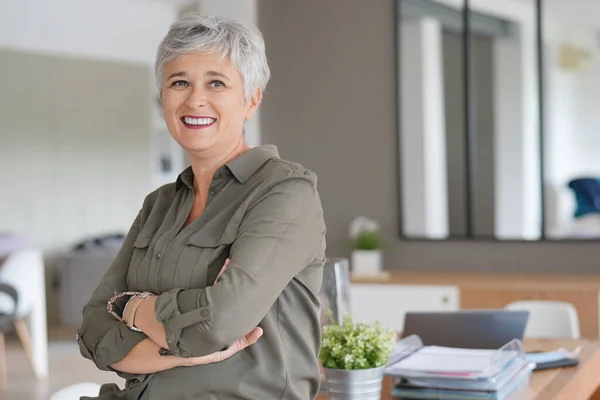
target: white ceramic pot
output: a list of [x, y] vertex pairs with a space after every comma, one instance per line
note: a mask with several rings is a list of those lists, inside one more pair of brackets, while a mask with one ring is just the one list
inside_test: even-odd
[[382, 254], [381, 250], [353, 250], [351, 258], [351, 270], [354, 275], [379, 275], [382, 271]]

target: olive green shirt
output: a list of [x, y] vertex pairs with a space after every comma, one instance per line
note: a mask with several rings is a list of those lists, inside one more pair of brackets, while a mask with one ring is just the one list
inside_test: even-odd
[[[119, 374], [127, 379], [124, 392], [108, 384], [102, 388], [100, 399], [191, 399], [306, 400], [315, 398], [319, 385], [318, 353], [320, 346], [319, 297], [325, 253], [325, 227], [315, 174], [299, 165], [280, 159], [276, 146], [256, 146], [215, 171], [204, 213], [197, 219], [183, 228], [191, 210], [194, 196], [193, 171], [189, 168], [180, 174], [176, 182], [162, 187], [148, 195], [119, 253], [83, 311], [83, 321], [78, 333], [78, 341], [82, 355], [104, 370], [113, 370], [108, 366], [123, 359], [145, 336], [113, 318], [106, 310], [107, 301], [114, 293], [127, 290], [151, 292], [158, 295], [156, 306], [157, 319], [164, 325], [169, 349], [160, 352], [181, 357], [204, 356], [227, 348], [258, 325], [265, 331], [258, 342], [222, 362], [192, 367], [181, 367], [149, 375]], [[216, 279], [227, 257], [232, 261], [222, 276]]]

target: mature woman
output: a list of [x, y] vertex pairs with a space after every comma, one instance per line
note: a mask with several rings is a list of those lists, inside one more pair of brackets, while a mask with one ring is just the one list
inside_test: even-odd
[[99, 399], [192, 399], [305, 400], [315, 398], [319, 383], [318, 353], [320, 341], [319, 300], [325, 249], [325, 227], [314, 174], [299, 165], [280, 159], [275, 146], [247, 147], [243, 135], [244, 123], [254, 116], [269, 77], [263, 37], [256, 28], [240, 23], [190, 13], [172, 25], [157, 53], [156, 73], [165, 121], [172, 136], [188, 154], [192, 164], [175, 181], [148, 195], [116, 259], [83, 310], [84, 319], [77, 336], [81, 352], [103, 370], [115, 371], [127, 379], [124, 391], [107, 384], [101, 390]]

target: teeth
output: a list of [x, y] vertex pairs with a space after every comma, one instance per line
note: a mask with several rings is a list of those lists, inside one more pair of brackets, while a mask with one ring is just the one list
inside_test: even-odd
[[209, 125], [216, 121], [215, 120], [214, 118], [200, 118], [184, 117], [184, 121], [186, 124], [195, 125]]

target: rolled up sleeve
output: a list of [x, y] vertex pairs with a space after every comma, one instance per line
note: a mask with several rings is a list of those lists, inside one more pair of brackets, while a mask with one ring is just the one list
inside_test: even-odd
[[321, 204], [316, 188], [316, 178], [312, 172], [306, 171], [277, 180], [262, 190], [246, 211], [239, 226], [238, 235], [230, 250], [230, 263], [225, 272], [214, 285], [203, 289], [173, 290], [159, 296], [155, 306], [158, 320], [164, 324], [169, 351], [180, 357], [203, 356], [225, 349], [255, 328], [266, 315], [286, 286], [297, 274], [324, 254], [324, 238], [325, 228]]
[[110, 365], [122, 360], [136, 345], [147, 337], [143, 333], [132, 331], [123, 323], [118, 321], [107, 312], [107, 302], [114, 293], [122, 292], [127, 290], [127, 273], [133, 250], [133, 243], [138, 235], [141, 216], [141, 212], [135, 220], [117, 256], [103, 277], [100, 283], [93, 293], [90, 300], [83, 309], [83, 320], [77, 334], [77, 341], [82, 355], [94, 362], [97, 367], [102, 370], [113, 371]]

